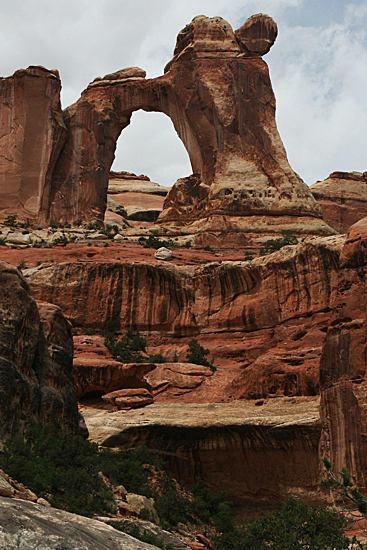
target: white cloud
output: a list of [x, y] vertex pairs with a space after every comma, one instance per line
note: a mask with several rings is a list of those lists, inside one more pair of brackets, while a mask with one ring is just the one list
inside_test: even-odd
[[339, 24], [333, 23], [326, 27], [284, 27], [277, 43], [268, 57], [277, 100], [277, 117], [279, 130], [285, 144], [289, 159], [293, 167], [309, 184], [326, 177], [331, 171], [338, 170], [367, 170], [367, 160], [365, 150], [365, 131], [367, 120], [367, 105], [365, 91], [367, 87], [367, 51], [365, 27], [367, 20], [367, 9], [357, 6], [349, 5], [343, 22]]

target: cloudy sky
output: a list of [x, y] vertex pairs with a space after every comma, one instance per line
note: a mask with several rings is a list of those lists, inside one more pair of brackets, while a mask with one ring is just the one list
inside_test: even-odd
[[[0, 0], [1, 27], [0, 38], [1, 76], [8, 76], [19, 68], [37, 64], [59, 69], [62, 81], [62, 103], [64, 108], [77, 100], [82, 90], [96, 77], [129, 66], [138, 66], [147, 70], [147, 77], [159, 76], [172, 54], [177, 34], [195, 15], [222, 16], [236, 29], [252, 14], [261, 12], [270, 14], [278, 24], [279, 34], [276, 43], [264, 59], [268, 64], [277, 101], [277, 123], [292, 167], [309, 184], [325, 178], [331, 171], [367, 171], [366, 127], [367, 123], [367, 0], [329, 0], [325, 2], [318, 0], [188, 0], [184, 2], [168, 0]], [[154, 181], [168, 185], [191, 172], [188, 156], [168, 117], [162, 114], [139, 111], [133, 114], [131, 124], [119, 138], [114, 169], [147, 174]]]

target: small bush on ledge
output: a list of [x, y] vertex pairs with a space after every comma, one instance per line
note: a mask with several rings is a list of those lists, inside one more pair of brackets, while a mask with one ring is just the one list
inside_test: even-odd
[[193, 364], [207, 366], [211, 368], [212, 372], [214, 372], [217, 370], [214, 364], [214, 358], [209, 362], [206, 357], [210, 353], [210, 349], [206, 349], [200, 345], [196, 339], [192, 339], [189, 343], [189, 345], [187, 349], [187, 353], [186, 357], [188, 362]]
[[297, 238], [288, 231], [282, 231], [283, 238], [274, 239], [270, 239], [264, 243], [265, 248], [260, 248], [260, 256], [264, 256], [264, 255], [272, 253], [279, 250], [283, 247], [289, 245], [295, 245], [299, 242]]

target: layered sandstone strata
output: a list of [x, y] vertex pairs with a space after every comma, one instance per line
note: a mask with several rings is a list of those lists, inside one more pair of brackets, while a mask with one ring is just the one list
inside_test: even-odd
[[44, 224], [49, 216], [53, 169], [66, 137], [66, 131], [61, 110], [60, 97], [61, 82], [57, 70], [48, 70], [40, 66], [31, 66], [26, 69], [20, 69], [9, 78], [0, 78], [0, 218], [4, 219], [10, 215], [15, 215], [21, 220]]
[[[337, 291], [340, 252], [346, 237], [339, 236], [324, 238], [311, 238], [296, 246], [285, 247], [277, 253], [250, 261], [222, 262], [188, 266], [142, 262], [83, 262], [41, 266], [27, 270], [27, 279], [36, 297], [59, 305], [75, 326], [86, 327], [103, 330], [112, 321], [117, 332], [123, 333], [129, 327], [137, 328], [147, 340], [149, 353], [161, 353], [169, 360], [185, 361], [188, 343], [194, 337], [208, 349], [218, 367], [213, 376], [203, 376], [202, 381], [187, 391], [162, 393], [159, 399], [194, 401], [228, 401], [239, 398], [261, 399], [268, 396], [317, 395], [319, 387], [319, 363], [323, 342], [331, 314], [331, 302]], [[183, 373], [161, 370], [159, 377], [179, 378]], [[147, 377], [153, 381], [155, 377], [153, 373]]]
[[359, 172], [333, 172], [324, 181], [318, 182], [310, 186], [310, 190], [315, 198], [322, 207], [324, 220], [334, 229], [340, 233], [346, 233], [351, 226], [367, 215], [367, 172], [363, 173]]
[[107, 206], [107, 210], [113, 211], [117, 213], [122, 213], [130, 220], [155, 222], [163, 208], [164, 199], [170, 189], [151, 181], [148, 177], [143, 175], [139, 176], [128, 172], [111, 172], [108, 185]]
[[289, 496], [301, 496], [311, 502], [321, 498], [318, 493], [318, 456], [317, 452], [320, 435], [319, 398], [283, 398], [271, 400], [260, 407], [251, 402], [239, 401], [234, 403], [196, 404], [152, 404], [141, 410], [109, 412], [90, 408], [83, 410], [91, 440], [101, 445], [113, 447], [128, 444], [144, 444], [163, 455], [178, 479], [184, 486], [190, 486], [201, 478], [215, 491], [224, 490], [230, 500], [239, 506], [252, 508], [274, 506], [274, 500], [285, 499]]
[[51, 304], [41, 303], [37, 304], [22, 274], [12, 265], [0, 262], [0, 279], [2, 291], [0, 303], [1, 316], [0, 327], [0, 375], [1, 421], [0, 434], [1, 438], [22, 434], [30, 422], [45, 424], [57, 419], [63, 427], [78, 431], [78, 413], [72, 375], [73, 348], [71, 326], [61, 312], [60, 308]]

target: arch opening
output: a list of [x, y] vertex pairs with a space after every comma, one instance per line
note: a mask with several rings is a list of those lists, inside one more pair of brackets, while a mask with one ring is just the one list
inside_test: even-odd
[[132, 112], [130, 124], [122, 131], [117, 142], [114, 161], [111, 170], [132, 172], [138, 175], [143, 174], [149, 177], [151, 181], [170, 187], [180, 178], [189, 176], [192, 172], [190, 160], [184, 145], [178, 136], [171, 120], [168, 116], [160, 112], [148, 112], [140, 110]]

